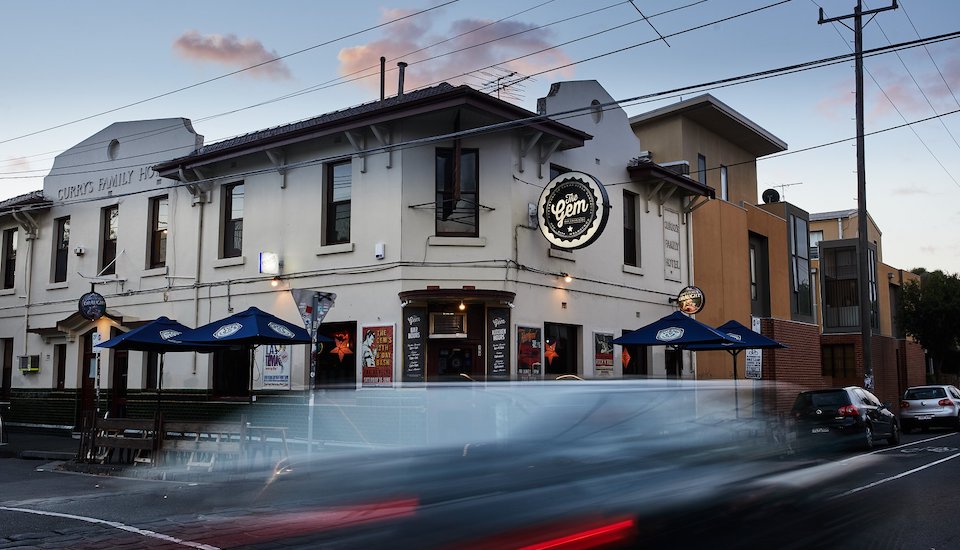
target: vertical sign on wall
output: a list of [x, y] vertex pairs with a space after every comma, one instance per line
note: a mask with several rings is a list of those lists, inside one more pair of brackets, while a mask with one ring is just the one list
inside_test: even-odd
[[518, 379], [522, 381], [529, 380], [537, 380], [541, 379], [543, 374], [542, 365], [542, 329], [539, 327], [529, 327], [517, 326], [517, 355]]
[[614, 350], [612, 340], [614, 336], [612, 333], [598, 333], [593, 333], [594, 339], [594, 354], [595, 376], [599, 378], [612, 378], [614, 366]]
[[391, 387], [393, 382], [394, 354], [394, 325], [379, 325], [377, 326], [364, 326], [361, 331], [361, 337], [359, 346], [362, 387]]
[[489, 308], [488, 312], [487, 335], [487, 374], [490, 379], [509, 379], [510, 355], [508, 341], [508, 330], [510, 319], [510, 310], [506, 308]]
[[665, 279], [677, 282], [681, 282], [681, 262], [680, 245], [681, 241], [680, 222], [680, 217], [679, 212], [668, 208], [664, 208], [663, 218], [664, 272]]
[[403, 309], [404, 315], [403, 331], [404, 335], [404, 358], [402, 378], [402, 382], [424, 382], [424, 356], [426, 349], [426, 329], [427, 309], [420, 307], [407, 307]]
[[[745, 378], [760, 380], [762, 377], [762, 349], [747, 349], [745, 353]], [[751, 316], [751, 329], [755, 332], [760, 333], [760, 318]]]

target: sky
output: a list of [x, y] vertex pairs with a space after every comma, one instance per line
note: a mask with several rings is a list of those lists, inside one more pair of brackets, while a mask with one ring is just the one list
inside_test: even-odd
[[[386, 95], [396, 93], [396, 62], [406, 61], [405, 90], [443, 81], [470, 85], [532, 110], [556, 80], [598, 80], [631, 116], [708, 92], [788, 144], [787, 153], [758, 160], [758, 193], [776, 187], [783, 199], [813, 213], [857, 208], [855, 77], [853, 60], [721, 86], [704, 84], [849, 54], [853, 51], [853, 31], [839, 23], [817, 24], [821, 6], [827, 18], [852, 14], [857, 0], [419, 0], [327, 2], [308, 0], [174, 0], [150, 1], [6, 0], [0, 8], [0, 51], [5, 52], [0, 81], [0, 200], [40, 189], [56, 155], [116, 121], [188, 117], [207, 143], [353, 106], [379, 98], [379, 56], [387, 57]], [[948, 37], [939, 41], [867, 57], [864, 61], [866, 196], [868, 210], [882, 231], [883, 262], [899, 268], [960, 272], [960, 38]], [[878, 12], [863, 29], [865, 51], [960, 31], [960, 3], [955, 0], [900, 0], [898, 9]], [[863, 0], [864, 11], [891, 6], [890, 0]]]

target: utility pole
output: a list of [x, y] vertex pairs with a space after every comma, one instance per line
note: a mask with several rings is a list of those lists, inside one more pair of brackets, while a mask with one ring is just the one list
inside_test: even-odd
[[[862, 353], [864, 369], [864, 387], [872, 391], [874, 387], [871, 328], [872, 304], [869, 282], [869, 269], [873, 267], [869, 265], [867, 209], [866, 204], [865, 154], [864, 145], [863, 59], [862, 32], [864, 15], [873, 15], [880, 12], [898, 8], [896, 0], [892, 0], [892, 6], [865, 11], [862, 8], [862, 0], [858, 0], [853, 14], [825, 19], [822, 6], [820, 10], [818, 23], [839, 22], [854, 32], [855, 42], [856, 106], [856, 141], [858, 192], [858, 280], [860, 311], [860, 322]], [[855, 21], [853, 28], [842, 21], [851, 18]]]

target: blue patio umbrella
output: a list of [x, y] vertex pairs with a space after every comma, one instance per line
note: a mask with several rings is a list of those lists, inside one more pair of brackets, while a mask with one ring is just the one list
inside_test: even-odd
[[[251, 307], [246, 310], [199, 327], [180, 336], [181, 341], [198, 344], [211, 344], [233, 346], [255, 346], [265, 344], [311, 344], [311, 336], [304, 327], [286, 321], [255, 307]], [[318, 335], [319, 341], [333, 341], [327, 337]]]
[[694, 344], [706, 344], [733, 343], [737, 342], [725, 334], [678, 311], [633, 331], [612, 340], [613, 344], [646, 346], [657, 345], [671, 346], [688, 349]]
[[[777, 341], [758, 333], [734, 320], [730, 320], [716, 329], [725, 334], [732, 340], [731, 342], [695, 344], [687, 347], [689, 349], [699, 351], [724, 350], [731, 354], [732, 358], [734, 384], [737, 385], [737, 376], [736, 359], [738, 354], [745, 349], [765, 349], [786, 348], [787, 346]], [[735, 392], [737, 410], [738, 414], [738, 397]]]
[[209, 353], [221, 347], [214, 345], [183, 342], [179, 337], [192, 329], [174, 320], [162, 316], [150, 322], [101, 343], [97, 347], [124, 350], [151, 352], [159, 353], [158, 379], [157, 384], [157, 402], [156, 409], [159, 414], [162, 386], [164, 356], [165, 352], [189, 352], [193, 351]]
[[[647, 346], [656, 345], [669, 346], [678, 349], [687, 349], [694, 344], [714, 344], [726, 342], [734, 342], [729, 337], [713, 328], [690, 317], [678, 310], [668, 315], [640, 328], [612, 340], [613, 344]], [[677, 372], [681, 370], [678, 363]]]

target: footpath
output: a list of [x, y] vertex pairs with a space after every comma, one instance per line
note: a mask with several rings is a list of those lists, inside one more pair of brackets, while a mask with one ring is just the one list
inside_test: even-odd
[[16, 429], [6, 432], [7, 440], [4, 444], [0, 444], [0, 458], [13, 458], [43, 460], [55, 461], [62, 460], [67, 461], [76, 458], [80, 442], [79, 435], [75, 436], [67, 432], [31, 431]]

